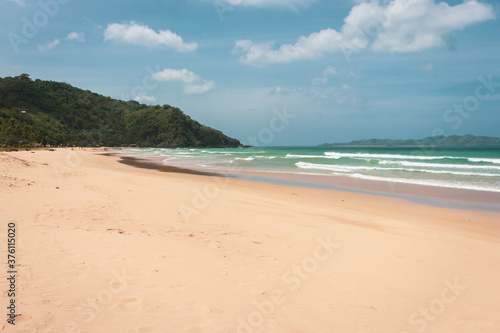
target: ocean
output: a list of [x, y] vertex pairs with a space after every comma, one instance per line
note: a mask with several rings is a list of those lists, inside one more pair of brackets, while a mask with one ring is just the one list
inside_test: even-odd
[[495, 192], [500, 192], [500, 149], [482, 148], [473, 148], [447, 149], [426, 147], [422, 148], [359, 148], [349, 147], [333, 148], [303, 147], [257, 147], [253, 148], [213, 149], [124, 149], [120, 152], [139, 157], [159, 159], [163, 164], [183, 168], [190, 168], [229, 173], [245, 171], [263, 173], [278, 173], [302, 175], [343, 176], [368, 180], [432, 186], [436, 187]]

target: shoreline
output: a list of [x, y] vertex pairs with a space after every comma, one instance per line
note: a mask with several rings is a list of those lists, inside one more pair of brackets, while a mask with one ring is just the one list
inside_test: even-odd
[[[237, 333], [260, 332], [346, 332], [401, 333], [422, 331], [428, 327], [428, 332], [472, 332], [497, 333], [500, 329], [498, 317], [500, 286], [496, 277], [500, 275], [500, 214], [423, 206], [403, 200], [363, 194], [252, 182], [244, 180], [154, 170], [119, 163], [119, 156], [104, 156], [105, 151], [58, 149], [54, 151], [0, 153], [0, 200], [3, 204], [4, 234], [11, 223], [16, 224], [16, 325], [5, 324], [4, 332], [133, 332], [142, 333], [171, 332]], [[0, 284], [1, 290], [9, 290], [5, 272]], [[1, 264], [7, 267], [6, 254]]]
[[163, 164], [163, 158], [151, 157], [143, 157], [139, 158], [118, 153], [110, 153], [109, 155], [120, 157], [119, 162], [140, 168], [155, 169], [159, 171], [219, 177], [225, 177], [255, 182], [287, 186], [295, 186], [309, 188], [372, 195], [404, 200], [426, 206], [476, 211], [495, 212], [500, 212], [500, 193], [494, 192], [451, 188], [423, 185], [409, 184], [387, 181], [376, 181], [352, 178], [347, 176], [331, 176], [283, 173], [269, 171], [231, 170], [212, 169], [188, 168]]

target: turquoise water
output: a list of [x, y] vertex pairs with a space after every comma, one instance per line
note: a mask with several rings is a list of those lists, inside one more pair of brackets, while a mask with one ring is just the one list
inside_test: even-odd
[[299, 147], [278, 147], [272, 148], [208, 149], [127, 149], [120, 152], [147, 157], [161, 158], [164, 164], [180, 167], [213, 170], [221, 170], [227, 172], [243, 171], [274, 172], [313, 175], [340, 176], [379, 181], [388, 181], [401, 183], [426, 185], [440, 187], [500, 192], [500, 149], [474, 149], [468, 148], [458, 149], [416, 148], [334, 148], [328, 149], [313, 147], [309, 148]]

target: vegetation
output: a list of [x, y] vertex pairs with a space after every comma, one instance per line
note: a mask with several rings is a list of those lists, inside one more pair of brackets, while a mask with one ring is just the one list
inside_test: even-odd
[[465, 135], [461, 136], [435, 136], [417, 140], [400, 140], [380, 139], [360, 140], [347, 143], [342, 143], [330, 144], [326, 143], [319, 146], [323, 148], [356, 146], [357, 147], [412, 147], [424, 146], [447, 147], [500, 147], [500, 138], [469, 135]]
[[26, 73], [16, 77], [0, 78], [0, 146], [33, 146], [37, 143], [45, 145], [74, 145], [78, 146], [101, 145], [111, 146], [132, 145], [167, 148], [186, 147], [237, 147], [241, 145], [239, 141], [226, 136], [221, 132], [200, 124], [183, 113], [180, 109], [167, 105], [148, 106], [134, 101], [125, 102], [73, 87], [69, 84], [51, 81], [33, 80]]

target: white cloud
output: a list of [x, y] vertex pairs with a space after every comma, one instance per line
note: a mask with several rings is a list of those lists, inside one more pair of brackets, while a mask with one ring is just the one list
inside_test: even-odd
[[55, 39], [51, 42], [49, 42], [43, 45], [38, 45], [38, 50], [42, 52], [48, 51], [54, 48], [60, 44], [61, 42], [65, 40], [72, 41], [72, 40], [80, 42], [84, 42], [84, 34], [82, 33], [74, 32], [70, 32], [63, 40], [59, 39]]
[[462, 4], [451, 6], [443, 2], [437, 3], [433, 0], [399, 0], [381, 1], [376, 0], [369, 2], [364, 1], [354, 6], [346, 18], [340, 31], [328, 28], [309, 35], [299, 37], [295, 44], [284, 44], [275, 49], [273, 42], [262, 43], [256, 44], [249, 40], [237, 40], [233, 52], [241, 54], [240, 62], [251, 65], [258, 66], [275, 63], [289, 63], [295, 61], [317, 59], [329, 53], [339, 53], [350, 54], [360, 52], [368, 48], [383, 52], [416, 52], [445, 45], [447, 37], [453, 32], [474, 24], [496, 18], [491, 5], [469, 0]]
[[207, 81], [205, 80], [203, 84], [196, 85], [190, 84], [185, 86], [183, 90], [184, 94], [189, 95], [206, 93], [215, 89], [215, 82], [213, 81]]
[[85, 42], [84, 32], [72, 32], [68, 34], [65, 39], [68, 40], [72, 41], [73, 40], [79, 42]]
[[155, 81], [168, 81], [172, 82], [191, 83], [200, 82], [201, 78], [192, 72], [184, 68], [184, 69], [180, 70], [170, 69], [165, 69], [162, 71], [155, 73], [150, 78]]
[[184, 43], [183, 39], [175, 33], [168, 30], [162, 30], [156, 32], [145, 25], [141, 25], [133, 22], [126, 24], [121, 24], [117, 23], [109, 24], [104, 32], [105, 40], [112, 40], [124, 42], [135, 45], [150, 47], [156, 47], [162, 45], [172, 48], [179, 52], [191, 52], [196, 50], [198, 46], [196, 42], [190, 43]]
[[[402, 52], [416, 52], [431, 48], [445, 45], [445, 40], [448, 35], [454, 31], [463, 29], [470, 25], [495, 18], [495, 14], [491, 5], [480, 3], [475, 0], [471, 0], [455, 6], [451, 6], [443, 2], [437, 4], [432, 0], [425, 0], [417, 1], [413, 0], [399, 15], [393, 15], [393, 18], [383, 23], [379, 32], [372, 45], [372, 49], [379, 51]], [[389, 11], [390, 6], [396, 6], [404, 0], [395, 0], [384, 10]]]
[[60, 44], [60, 40], [59, 39], [55, 39], [54, 41], [47, 43], [43, 45], [39, 45], [38, 48], [39, 51], [44, 52], [50, 50]]
[[215, 89], [215, 82], [213, 81], [202, 80], [202, 78], [191, 71], [184, 68], [180, 70], [172, 69], [165, 69], [161, 71], [155, 73], [151, 75], [151, 80], [155, 81], [164, 82], [175, 82], [179, 83], [184, 84], [183, 93], [187, 95], [200, 94], [206, 93], [214, 89]]
[[272, 63], [288, 63], [300, 60], [308, 60], [320, 58], [325, 53], [341, 51], [340, 45], [342, 41], [342, 34], [329, 28], [307, 36], [301, 36], [294, 45], [289, 44], [285, 44], [277, 49], [273, 49], [273, 42], [255, 44], [249, 40], [240, 40], [236, 42], [236, 46], [233, 50], [234, 53], [246, 53], [239, 58], [242, 63], [259, 66]]
[[134, 100], [140, 103], [146, 103], [144, 102], [155, 103], [157, 100], [157, 98], [153, 96], [144, 95], [142, 92], [138, 92]]

